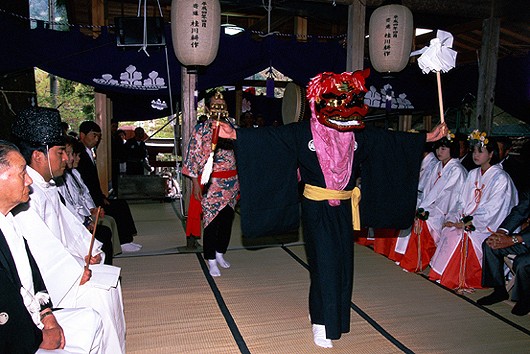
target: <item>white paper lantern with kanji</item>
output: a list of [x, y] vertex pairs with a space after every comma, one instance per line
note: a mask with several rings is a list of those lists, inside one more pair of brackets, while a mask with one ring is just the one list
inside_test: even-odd
[[172, 0], [171, 9], [171, 27], [172, 41], [175, 54], [179, 62], [183, 65], [189, 68], [200, 66], [206, 66], [212, 63], [217, 54], [219, 44], [221, 15], [220, 13], [221, 9], [219, 0]]
[[380, 72], [398, 72], [404, 69], [408, 62], [411, 51], [413, 34], [413, 17], [411, 11], [406, 7], [401, 5], [393, 4], [379, 7], [373, 13], [370, 18], [369, 27], [369, 50], [370, 60], [374, 69]]

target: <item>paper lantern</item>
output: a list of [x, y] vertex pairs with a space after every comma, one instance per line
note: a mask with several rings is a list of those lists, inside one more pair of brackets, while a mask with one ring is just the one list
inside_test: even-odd
[[219, 43], [221, 17], [220, 12], [221, 8], [218, 0], [172, 0], [171, 9], [171, 25], [172, 41], [175, 54], [180, 63], [188, 68], [188, 73], [198, 66], [206, 66], [212, 63], [217, 54]]
[[369, 52], [370, 58], [373, 68], [379, 72], [398, 72], [404, 69], [408, 62], [411, 50], [413, 31], [413, 17], [411, 11], [406, 7], [401, 5], [393, 4], [383, 6], [376, 9], [370, 17], [369, 26]]

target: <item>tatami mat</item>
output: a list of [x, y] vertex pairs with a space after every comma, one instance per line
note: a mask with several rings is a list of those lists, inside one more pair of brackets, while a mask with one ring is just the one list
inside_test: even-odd
[[[321, 349], [313, 344], [307, 309], [309, 274], [301, 262], [306, 262], [303, 246], [293, 243], [284, 249], [278, 246], [258, 249], [245, 249], [240, 237], [237, 219], [227, 258], [233, 265], [218, 278], [211, 278], [204, 271], [204, 262], [200, 254], [179, 254], [176, 247], [185, 244], [183, 229], [170, 202], [153, 205], [131, 205], [140, 232], [134, 241], [144, 244], [143, 254], [133, 257], [124, 256], [115, 260], [115, 264], [122, 267], [122, 280], [128, 334], [127, 353], [358, 353], [396, 353], [400, 352], [429, 353], [526, 353], [530, 345], [530, 316], [519, 317], [509, 314], [510, 306], [506, 303], [497, 304], [500, 316], [446, 290], [419, 275], [404, 272], [391, 261], [367, 248], [355, 246], [355, 272], [351, 332], [335, 342], [332, 350]], [[490, 291], [483, 290], [469, 296], [472, 300]], [[213, 280], [213, 290], [208, 282]]]
[[177, 256], [136, 257], [119, 260], [118, 265], [122, 267], [122, 282], [127, 330], [127, 353], [158, 353], [162, 354], [189, 353], [238, 353], [238, 348], [224, 319], [200, 267], [195, 254], [181, 254]]

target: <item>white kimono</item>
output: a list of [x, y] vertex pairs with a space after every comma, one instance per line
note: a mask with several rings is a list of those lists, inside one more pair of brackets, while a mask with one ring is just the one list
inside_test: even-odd
[[[91, 234], [75, 216], [60, 202], [59, 195], [56, 187], [47, 183], [40, 174], [28, 166], [27, 171], [33, 181], [31, 198], [27, 205], [17, 206], [15, 218], [20, 229], [19, 231], [28, 242], [31, 251], [38, 265], [53, 302], [58, 307], [90, 307], [96, 310], [102, 317], [104, 330], [103, 343], [105, 353], [125, 353], [125, 324], [121, 286], [118, 280], [114, 286], [104, 287], [96, 283], [97, 275], [104, 271], [106, 266], [113, 270], [118, 268], [101, 264], [90, 266], [93, 276], [91, 280], [80, 286], [79, 282], [83, 273], [85, 263], [84, 258], [88, 253], [91, 238]], [[100, 253], [101, 243], [95, 239], [92, 255]]]
[[[420, 170], [417, 199], [417, 207], [423, 198], [425, 186], [426, 185], [433, 170], [435, 166], [439, 161], [434, 153], [432, 151], [422, 159]], [[395, 248], [395, 252], [403, 255], [406, 251], [411, 234], [411, 228], [405, 230], [401, 230], [401, 234], [396, 241]], [[407, 236], [400, 236], [405, 235]]]
[[449, 211], [460, 194], [468, 174], [467, 170], [463, 167], [458, 159], [451, 158], [444, 167], [439, 160], [434, 166], [425, 185], [423, 196], [417, 207], [429, 211], [429, 216], [426, 222], [433, 240], [437, 244], [439, 240], [443, 224]]
[[[57, 353], [75, 353], [84, 354], [88, 353], [95, 354], [104, 353], [101, 346], [103, 330], [101, 318], [96, 311], [88, 308], [86, 309], [63, 309], [58, 311], [54, 311], [54, 315], [60, 325], [63, 329], [65, 336], [65, 350]], [[23, 287], [21, 291], [26, 306], [36, 326], [41, 328], [42, 324], [40, 320], [40, 305], [35, 305], [38, 301], [31, 297], [35, 297], [35, 290], [33, 286], [33, 273], [22, 235], [17, 231], [18, 227], [11, 213], [9, 213], [5, 216], [0, 213], [0, 227], [8, 244], [16, 266], [17, 272]], [[49, 351], [41, 350], [37, 352], [48, 353], [52, 353], [56, 351]], [[80, 322], [84, 325], [79, 326]]]
[[[452, 207], [444, 221], [460, 222], [463, 216], [473, 215], [472, 223], [477, 230], [467, 232], [480, 265], [482, 264], [482, 244], [485, 239], [490, 236], [492, 230], [495, 231], [518, 201], [516, 189], [509, 175], [499, 165], [493, 165], [482, 175], [480, 167], [470, 171], [467, 177], [459, 197]], [[443, 274], [453, 254], [458, 247], [463, 236], [463, 231], [452, 227], [444, 228], [435, 253], [430, 262], [432, 270], [439, 274]]]
[[[60, 194], [65, 198], [66, 206], [74, 216], [78, 218], [81, 223], [85, 222], [85, 218], [91, 216], [91, 209], [96, 208], [96, 206], [87, 187], [78, 171], [75, 168], [64, 173], [66, 174], [58, 180], [58, 187]], [[109, 215], [105, 215], [99, 218], [98, 224], [100, 224], [110, 228], [112, 235], [113, 254], [116, 255], [122, 252], [120, 243], [119, 234], [115, 219]]]
[[436, 156], [434, 152], [431, 152], [425, 156], [422, 160], [419, 177], [418, 191], [417, 202], [419, 203], [423, 198], [425, 186], [436, 164], [440, 162]]

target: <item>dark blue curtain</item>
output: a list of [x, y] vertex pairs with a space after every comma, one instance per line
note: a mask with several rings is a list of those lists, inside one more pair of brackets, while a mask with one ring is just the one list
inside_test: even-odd
[[[152, 102], [158, 100], [169, 103], [169, 82], [172, 90], [173, 103], [178, 102], [180, 93], [181, 66], [173, 52], [170, 27], [166, 25], [167, 58], [165, 49], [148, 47], [149, 56], [137, 49], [124, 49], [117, 47], [114, 34], [103, 28], [100, 36], [94, 39], [81, 33], [79, 29], [74, 27], [67, 33], [45, 29], [42, 23], [35, 30], [30, 30], [28, 23], [0, 12], [0, 30], [3, 35], [0, 57], [0, 73], [11, 78], [21, 69], [37, 67], [61, 77], [93, 86], [98, 91], [110, 95], [115, 103], [114, 116], [121, 120], [140, 120], [167, 116], [170, 109], [160, 110], [152, 107]], [[324, 71], [343, 72], [346, 66], [346, 51], [339, 39], [323, 41], [314, 39], [299, 43], [294, 37], [273, 35], [262, 37], [245, 32], [236, 36], [221, 35], [218, 55], [212, 64], [198, 72], [198, 90], [227, 85], [233, 85], [253, 74], [267, 68], [271, 65], [304, 87], [312, 76]], [[517, 58], [506, 58], [499, 61], [495, 103], [509, 113], [526, 122], [530, 120], [530, 55]], [[386, 83], [391, 84], [395, 93], [405, 93], [417, 110], [437, 112], [438, 108], [436, 79], [435, 74], [422, 74], [417, 65], [411, 64], [401, 72], [388, 77], [373, 70], [366, 83], [379, 89]], [[478, 70], [476, 65], [458, 66], [442, 76], [444, 107], [460, 107], [462, 99], [469, 93], [477, 95]], [[365, 68], [371, 66], [367, 61]]]

